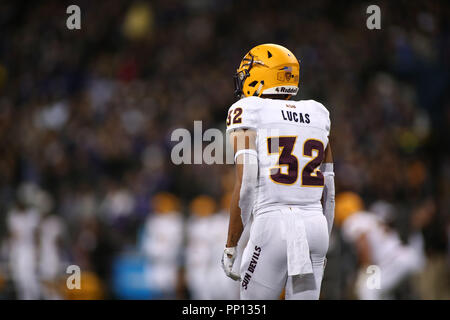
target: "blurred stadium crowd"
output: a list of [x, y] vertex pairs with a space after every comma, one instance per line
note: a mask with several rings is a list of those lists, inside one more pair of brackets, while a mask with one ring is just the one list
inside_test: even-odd
[[[0, 298], [87, 298], [223, 298], [237, 298], [238, 285], [226, 279], [219, 267], [227, 230], [226, 201], [234, 180], [232, 165], [172, 165], [170, 133], [177, 128], [193, 129], [193, 120], [202, 120], [203, 128], [225, 129], [226, 110], [234, 101], [232, 76], [243, 55], [254, 45], [271, 42], [281, 44], [292, 50], [301, 62], [300, 92], [295, 99], [316, 99], [331, 111], [337, 192], [351, 191], [360, 195], [367, 207], [374, 203], [389, 204], [392, 228], [407, 245], [412, 219], [419, 209], [426, 212], [422, 227], [425, 261], [419, 271], [397, 285], [391, 298], [450, 299], [450, 228], [450, 54], [449, 3], [444, 1], [377, 1], [382, 13], [382, 30], [366, 29], [367, 4], [349, 1], [344, 5], [330, 0], [244, 3], [228, 0], [110, 1], [75, 1], [81, 8], [81, 30], [67, 30], [65, 1], [1, 1], [0, 10]], [[323, 299], [358, 299], [354, 286], [358, 272], [358, 255], [337, 224], [333, 232], [322, 291]], [[67, 265], [79, 265], [82, 271], [82, 290], [65, 290]]]

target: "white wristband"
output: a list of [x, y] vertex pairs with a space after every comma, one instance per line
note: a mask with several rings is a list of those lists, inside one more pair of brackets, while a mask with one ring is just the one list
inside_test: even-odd
[[321, 173], [322, 171], [323, 176], [334, 176], [334, 172], [333, 163], [322, 163], [320, 169]]
[[248, 154], [252, 154], [256, 157], [257, 157], [257, 153], [256, 150], [250, 149], [244, 149], [237, 151], [234, 158], [235, 164], [236, 162], [237, 157], [241, 154], [248, 153]]

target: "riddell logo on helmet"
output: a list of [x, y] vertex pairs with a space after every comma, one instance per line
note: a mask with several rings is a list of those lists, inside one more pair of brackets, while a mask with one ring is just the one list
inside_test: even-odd
[[274, 90], [277, 92], [282, 93], [292, 94], [297, 92], [297, 89], [295, 88], [288, 88], [282, 87], [278, 87]]

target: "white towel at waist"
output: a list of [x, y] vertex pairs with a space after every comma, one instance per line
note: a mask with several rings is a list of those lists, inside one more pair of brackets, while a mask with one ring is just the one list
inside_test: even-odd
[[301, 275], [309, 274], [313, 273], [312, 264], [310, 256], [310, 252], [306, 234], [306, 231], [303, 219], [301, 213], [297, 208], [284, 207], [280, 209], [282, 216], [282, 237], [286, 240], [287, 248], [287, 264], [288, 276]]

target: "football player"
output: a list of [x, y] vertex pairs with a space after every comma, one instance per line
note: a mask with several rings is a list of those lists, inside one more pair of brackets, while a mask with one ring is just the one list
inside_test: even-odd
[[144, 254], [148, 258], [148, 262], [146, 273], [147, 279], [153, 289], [159, 292], [159, 297], [166, 299], [174, 298], [176, 294], [176, 288], [178, 277], [178, 272], [180, 265], [180, 258], [183, 247], [184, 218], [180, 210], [180, 201], [175, 195], [165, 192], [161, 192], [152, 197], [151, 202], [153, 212], [147, 217], [143, 233], [142, 241]]
[[[384, 201], [377, 201], [366, 211], [362, 199], [356, 194], [352, 192], [344, 192], [337, 195], [336, 200], [336, 225], [340, 226], [344, 240], [354, 246], [358, 258], [359, 270], [355, 286], [355, 292], [359, 300], [371, 300], [390, 299], [394, 297], [393, 292], [399, 284], [413, 274], [420, 272], [423, 268], [425, 263], [425, 256], [423, 238], [420, 231], [431, 219], [434, 209], [434, 203], [426, 202], [417, 208], [411, 215], [411, 231], [407, 243], [403, 243], [398, 232], [391, 226], [396, 214], [394, 206]], [[379, 283], [369, 281], [370, 277], [379, 279]], [[378, 268], [377, 278], [372, 276]]]
[[[329, 238], [334, 217], [334, 178], [331, 148], [329, 143], [330, 125], [329, 112], [322, 104], [313, 100], [291, 101], [291, 97], [298, 93], [299, 63], [293, 53], [284, 47], [274, 44], [263, 44], [253, 48], [244, 57], [235, 76], [235, 93], [239, 100], [228, 109], [227, 128], [235, 154], [236, 181], [231, 202], [228, 238], [222, 258], [222, 266], [226, 274], [233, 279], [241, 281], [240, 290], [240, 299], [277, 299], [285, 288], [285, 299], [318, 299], [322, 280]], [[249, 239], [243, 254], [239, 272], [234, 271], [233, 266], [237, 253], [236, 247], [244, 228], [248, 227], [252, 220]]]
[[189, 291], [193, 300], [208, 300], [212, 299], [211, 292], [211, 288], [214, 284], [209, 279], [211, 264], [212, 231], [212, 226], [215, 218], [214, 215], [217, 206], [216, 202], [212, 197], [205, 195], [199, 195], [192, 200], [189, 207], [190, 216], [187, 222], [186, 249], [185, 253], [186, 257], [186, 279]]
[[[227, 238], [227, 229], [229, 217], [229, 210], [231, 199], [231, 193], [225, 193], [220, 202], [221, 206], [220, 210], [215, 214], [213, 216], [211, 223], [209, 232], [211, 236], [208, 245], [210, 249], [211, 263], [208, 279], [209, 283], [210, 299], [219, 300], [234, 300], [239, 299], [239, 283], [223, 275], [223, 271], [217, 261], [217, 253], [223, 251], [223, 245]], [[236, 259], [235, 264], [240, 263]], [[241, 239], [245, 236], [242, 234]], [[239, 253], [240, 248], [238, 250]]]
[[40, 291], [38, 279], [38, 267], [37, 263], [39, 255], [38, 245], [39, 237], [39, 226], [41, 219], [41, 212], [36, 208], [35, 195], [41, 190], [36, 185], [27, 183], [20, 186], [18, 192], [18, 201], [16, 206], [7, 213], [6, 222], [8, 232], [9, 260], [11, 276], [13, 281], [18, 300], [34, 300], [40, 298]]

